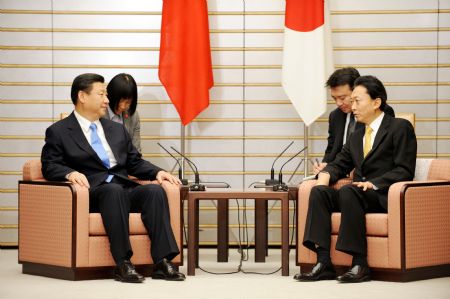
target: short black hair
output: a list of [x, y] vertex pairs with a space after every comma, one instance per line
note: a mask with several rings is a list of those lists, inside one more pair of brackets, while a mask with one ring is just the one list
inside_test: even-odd
[[380, 110], [384, 111], [386, 105], [387, 99], [387, 93], [385, 88], [383, 84], [379, 79], [374, 76], [366, 75], [368, 76], [362, 76], [357, 79], [354, 83], [354, 89], [358, 86], [362, 86], [366, 88], [367, 92], [371, 98], [371, 99], [375, 100], [376, 98], [380, 98], [381, 100]]
[[104, 77], [100, 75], [93, 73], [86, 73], [84, 74], [78, 75], [73, 81], [71, 89], [71, 98], [74, 105], [76, 105], [77, 104], [78, 96], [79, 91], [83, 91], [89, 94], [92, 89], [92, 85], [97, 82], [104, 83]]
[[131, 99], [131, 103], [130, 107], [128, 111], [131, 116], [135, 113], [137, 105], [137, 85], [134, 79], [131, 75], [124, 73], [120, 73], [112, 78], [110, 82], [108, 83], [107, 88], [108, 97], [109, 101], [109, 106], [114, 113], [118, 107], [119, 103], [121, 99]]
[[326, 87], [335, 88], [333, 87], [349, 85], [350, 89], [352, 89], [354, 85], [355, 80], [360, 77], [360, 73], [355, 68], [351, 67], [347, 67], [345, 68], [339, 69], [333, 72], [328, 79], [326, 83]]

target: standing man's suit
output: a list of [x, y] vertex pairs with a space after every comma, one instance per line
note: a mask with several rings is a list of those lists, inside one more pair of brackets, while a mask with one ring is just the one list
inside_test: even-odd
[[[347, 113], [342, 112], [338, 107], [329, 114], [328, 141], [326, 150], [323, 158], [323, 162], [328, 163], [333, 162], [336, 156], [341, 150], [343, 146], [344, 135], [347, 115]], [[386, 104], [384, 111], [387, 114], [395, 118], [395, 113], [392, 107]], [[364, 124], [360, 123], [356, 123], [355, 131], [360, 128], [364, 128]]]
[[363, 152], [363, 139], [365, 132], [364, 126], [357, 129], [351, 136], [333, 162], [327, 164], [323, 171], [330, 173], [330, 184], [332, 184], [355, 168], [353, 182], [360, 182], [370, 181], [376, 188], [365, 191], [355, 185], [346, 185], [339, 190], [335, 190], [328, 186], [316, 186], [311, 191], [303, 245], [316, 252], [316, 245], [330, 250], [331, 224], [331, 212], [336, 211], [341, 211], [341, 221], [336, 249], [351, 254], [367, 254], [365, 222], [365, 212], [387, 212], [387, 195], [389, 187], [395, 182], [412, 180], [414, 175], [417, 149], [416, 137], [411, 123], [403, 119], [397, 119], [385, 114], [374, 140], [372, 148], [365, 158]]
[[[166, 193], [159, 184], [139, 185], [128, 179], [128, 174], [144, 180], [154, 180], [157, 174], [161, 169], [143, 159], [134, 146], [124, 126], [106, 119], [99, 120], [103, 128], [104, 134], [117, 162], [115, 166], [108, 169], [102, 162], [87, 140], [77, 119], [73, 112], [70, 116], [50, 126], [46, 132], [46, 142], [42, 152], [42, 169], [44, 177], [48, 180], [63, 181], [70, 172], [77, 171], [85, 175], [89, 182], [90, 207], [91, 211], [99, 210], [110, 241], [112, 255], [117, 263], [132, 256], [131, 246], [129, 240], [129, 225], [128, 218], [129, 212], [140, 211], [145, 226], [152, 241], [151, 254], [155, 263], [165, 258], [170, 260], [180, 253], [170, 225], [170, 218]], [[105, 182], [109, 175], [114, 175], [110, 183]]]

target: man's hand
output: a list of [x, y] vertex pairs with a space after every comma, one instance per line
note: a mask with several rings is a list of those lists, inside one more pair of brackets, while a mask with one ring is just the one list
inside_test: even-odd
[[313, 166], [313, 171], [314, 175], [316, 175], [321, 171], [324, 169], [327, 164], [328, 163], [314, 163]]
[[368, 182], [354, 182], [351, 184], [355, 185], [360, 188], [363, 188], [363, 191], [369, 190], [374, 188], [374, 186], [371, 182], [367, 181]]
[[166, 180], [173, 184], [178, 185], [182, 184], [181, 183], [181, 181], [176, 177], [165, 171], [159, 171], [157, 174], [156, 178], [159, 184], [162, 184], [163, 181]]
[[330, 174], [326, 172], [320, 172], [318, 176], [317, 185], [329, 186], [330, 176]]
[[79, 172], [75, 171], [72, 171], [67, 177], [68, 180], [73, 183], [82, 186], [89, 188], [90, 186], [88, 181], [85, 175]]

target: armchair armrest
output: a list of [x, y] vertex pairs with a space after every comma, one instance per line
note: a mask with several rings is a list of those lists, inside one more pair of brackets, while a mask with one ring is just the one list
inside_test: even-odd
[[[448, 199], [448, 195], [450, 191], [450, 181], [412, 181], [395, 183], [390, 187], [388, 197], [388, 220], [389, 250], [389, 259], [390, 263], [396, 262], [392, 266], [396, 268], [408, 269], [412, 268], [445, 264], [450, 264], [450, 253], [448, 250], [448, 245], [450, 241], [450, 237], [448, 233], [448, 227], [450, 227], [450, 203]], [[433, 251], [432, 255], [428, 254]], [[400, 254], [404, 251], [404, 255]]]

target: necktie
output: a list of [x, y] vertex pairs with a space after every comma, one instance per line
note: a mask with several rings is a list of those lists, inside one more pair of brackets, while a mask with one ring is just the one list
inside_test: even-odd
[[350, 115], [350, 119], [348, 125], [346, 135], [346, 142], [348, 142], [350, 136], [353, 132], [355, 127], [355, 118], [352, 112]]
[[364, 159], [372, 148], [372, 142], [371, 135], [373, 131], [373, 130], [370, 126], [366, 126], [364, 141], [364, 149], [363, 147], [364, 155]]
[[[90, 123], [92, 124], [88, 127], [91, 129], [91, 145], [94, 150], [106, 168], [110, 168], [110, 165], [109, 158], [103, 145], [98, 135], [97, 131], [97, 127], [95, 123]], [[110, 182], [113, 176], [111, 175], [110, 174], [106, 180], [108, 182]]]

